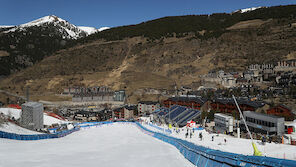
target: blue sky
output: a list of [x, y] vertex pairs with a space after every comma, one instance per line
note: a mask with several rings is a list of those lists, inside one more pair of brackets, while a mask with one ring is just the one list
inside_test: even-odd
[[144, 0], [75, 0], [1, 0], [0, 13], [0, 25], [16, 25], [28, 22], [35, 19], [48, 15], [55, 15], [64, 19], [76, 25], [92, 26], [97, 28], [105, 26], [111, 27], [141, 23], [142, 22], [166, 16], [172, 16], [194, 14], [207, 14], [225, 12], [231, 12], [238, 9], [261, 6], [271, 6], [292, 4], [296, 4], [296, 0]]

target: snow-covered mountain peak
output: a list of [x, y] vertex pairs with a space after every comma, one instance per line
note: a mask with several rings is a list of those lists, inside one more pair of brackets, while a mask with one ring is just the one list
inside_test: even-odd
[[109, 27], [102, 27], [97, 30], [100, 32], [111, 28]]
[[234, 12], [238, 12], [243, 13], [252, 11], [263, 7], [252, 7], [250, 8], [241, 9]]
[[17, 26], [6, 27], [6, 26], [1, 28], [5, 28], [9, 29], [3, 32], [8, 33], [18, 31], [26, 31], [29, 29], [28, 28], [37, 26], [38, 27], [42, 27], [42, 29], [50, 27], [54, 27], [54, 28], [56, 32], [61, 34], [63, 38], [72, 39], [76, 39], [87, 36], [94, 33], [109, 29], [109, 27], [104, 27], [97, 29], [93, 27], [80, 26], [76, 26], [63, 19], [58, 17], [54, 15], [48, 15], [50, 16], [45, 16], [27, 23], [21, 24]]
[[58, 17], [54, 15], [48, 15], [50, 16], [45, 16], [43, 17], [24, 24], [19, 25], [5, 32], [6, 33], [17, 31], [26, 31], [27, 29], [27, 28], [36, 26], [39, 27], [44, 27], [44, 28], [52, 26], [60, 33], [61, 33], [63, 38], [71, 39], [75, 39], [83, 37], [88, 35], [87, 32], [85, 32], [74, 25], [65, 20]]
[[93, 27], [78, 26], [78, 28], [79, 28], [85, 32], [89, 35], [94, 34], [92, 33], [100, 32], [111, 28], [109, 27], [102, 27], [98, 29], [97, 29]]
[[255, 10], [260, 8], [262, 7], [250, 7], [252, 8], [241, 9], [241, 13], [243, 13]]
[[23, 27], [28, 26], [32, 26], [41, 25], [45, 23], [58, 22], [68, 22], [54, 15], [49, 15], [51, 16], [45, 16], [41, 18], [34, 20], [28, 23], [23, 24], [19, 25]]
[[93, 27], [79, 26], [77, 27], [79, 28], [85, 32], [88, 34], [86, 35], [89, 35], [97, 32], [99, 30]]

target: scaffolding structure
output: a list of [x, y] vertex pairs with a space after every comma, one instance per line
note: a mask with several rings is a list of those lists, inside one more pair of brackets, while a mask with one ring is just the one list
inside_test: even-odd
[[25, 128], [33, 130], [42, 129], [43, 127], [43, 109], [44, 111], [43, 105], [42, 103], [34, 102], [27, 102], [22, 105], [21, 122], [21, 126], [25, 127]]

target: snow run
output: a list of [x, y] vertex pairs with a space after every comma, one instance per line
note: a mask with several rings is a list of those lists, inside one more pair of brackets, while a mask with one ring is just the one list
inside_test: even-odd
[[146, 167], [156, 166], [167, 167], [179, 167], [184, 166], [188, 167], [193, 166], [174, 146], [170, 145], [143, 133], [134, 124], [124, 124], [116, 123], [114, 124], [104, 125], [100, 127], [95, 127], [79, 131], [62, 138], [49, 140], [27, 141], [21, 141], [5, 139], [0, 139], [0, 146], [1, 150], [0, 155], [0, 167], [5, 166], [16, 167], [20, 166], [27, 167], [31, 167], [36, 166], [41, 167], [62, 166], [60, 167], [75, 166], [105, 166], [112, 167], [125, 166], [129, 167], [133, 166]]

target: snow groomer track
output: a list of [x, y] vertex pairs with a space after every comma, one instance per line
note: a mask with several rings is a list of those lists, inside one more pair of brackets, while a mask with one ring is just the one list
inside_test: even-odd
[[[296, 166], [296, 161], [273, 158], [253, 156], [248, 156], [224, 152], [195, 145], [189, 142], [149, 130], [138, 123], [126, 122], [115, 123], [107, 122], [89, 123], [80, 124], [81, 128], [76, 130], [69, 136], [57, 139], [32, 141], [18, 141], [14, 140], [0, 139], [0, 146], [1, 150], [0, 155], [0, 166], [83, 166], [89, 165], [92, 166], [141, 166], [193, 166], [208, 167], [213, 166], [217, 167], [238, 166], [254, 167], [277, 166], [285, 166], [289, 167]], [[159, 141], [163, 141], [172, 145], [163, 144]], [[155, 140], [149, 136], [159, 139]], [[13, 139], [21, 140], [17, 137]], [[179, 154], [175, 148], [181, 152]]]

